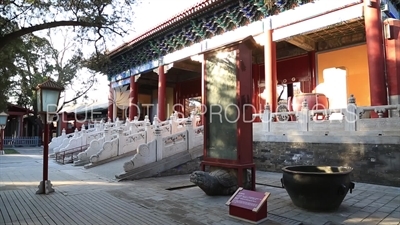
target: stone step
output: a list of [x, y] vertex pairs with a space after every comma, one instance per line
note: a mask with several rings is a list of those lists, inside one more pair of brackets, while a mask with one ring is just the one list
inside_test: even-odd
[[171, 156], [156, 162], [151, 163], [132, 170], [121, 174], [120, 175], [116, 175], [116, 178], [120, 180], [134, 180], [155, 176], [161, 173], [162, 172], [180, 165], [192, 160], [192, 155], [189, 151], [185, 151]]
[[94, 163], [90, 162], [90, 163], [84, 165], [84, 168], [87, 169], [97, 166], [105, 164], [119, 159], [128, 157], [132, 157], [136, 154], [137, 150], [135, 149], [134, 151], [128, 152], [124, 154], [120, 155], [104, 160]]

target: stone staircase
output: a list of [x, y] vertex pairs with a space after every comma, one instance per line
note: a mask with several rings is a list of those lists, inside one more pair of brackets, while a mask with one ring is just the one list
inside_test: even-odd
[[[143, 166], [126, 171], [122, 174], [116, 175], [116, 179], [123, 180], [135, 180], [159, 175], [164, 172], [185, 164], [189, 163], [199, 161], [198, 159], [203, 156], [203, 145], [199, 145], [189, 150], [178, 153], [162, 159], [162, 160], [147, 164]], [[198, 166], [194, 165], [190, 167], [198, 170]], [[185, 169], [186, 170], [181, 172], [188, 173], [192, 171]], [[171, 174], [180, 174], [172, 172]]]

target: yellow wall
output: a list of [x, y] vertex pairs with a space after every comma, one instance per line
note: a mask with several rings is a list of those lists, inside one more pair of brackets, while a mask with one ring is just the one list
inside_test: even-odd
[[143, 94], [138, 94], [138, 102], [142, 104], [151, 104], [152, 100], [151, 102], [151, 95]]
[[348, 98], [352, 93], [356, 99], [356, 104], [360, 106], [370, 106], [369, 72], [368, 68], [367, 53], [366, 44], [356, 46], [338, 50], [321, 53], [317, 53], [317, 63], [318, 69], [317, 73], [318, 79], [318, 84], [324, 83], [323, 76], [323, 70], [328, 68], [337, 67], [345, 67], [347, 71], [347, 94]]

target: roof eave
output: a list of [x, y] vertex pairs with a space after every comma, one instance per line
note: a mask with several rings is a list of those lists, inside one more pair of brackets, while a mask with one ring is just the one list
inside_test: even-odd
[[123, 53], [127, 51], [135, 44], [139, 43], [139, 42], [157, 34], [168, 30], [175, 26], [179, 23], [189, 19], [200, 12], [209, 8], [224, 0], [204, 0], [199, 2], [185, 10], [177, 14], [166, 21], [163, 22], [151, 29], [138, 36], [132, 40], [121, 45], [107, 54], [110, 57], [114, 57]]

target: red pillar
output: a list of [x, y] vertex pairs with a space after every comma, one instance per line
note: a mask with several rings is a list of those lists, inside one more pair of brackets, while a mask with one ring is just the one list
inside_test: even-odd
[[[387, 104], [387, 97], [384, 66], [384, 53], [382, 33], [381, 11], [380, 6], [380, 0], [371, 0], [371, 1], [364, 1], [364, 14], [366, 35], [366, 39], [368, 59], [370, 90], [371, 105], [374, 106]], [[372, 115], [375, 117], [377, 115]], [[371, 2], [370, 6], [369, 2]]]
[[114, 100], [114, 95], [113, 88], [111, 86], [111, 82], [109, 85], [108, 105], [108, 110], [107, 115], [108, 119], [112, 120], [110, 122], [113, 120], [113, 116]]
[[388, 31], [391, 37], [385, 39], [386, 53], [386, 64], [387, 76], [389, 88], [389, 94], [390, 104], [400, 104], [400, 36], [397, 34], [400, 34], [400, 20], [391, 19], [387, 19], [384, 23], [390, 26], [389, 31]]
[[174, 104], [176, 104], [176, 105], [173, 110], [175, 110], [181, 113], [184, 113], [184, 107], [182, 107], [182, 104], [180, 99], [181, 91], [181, 84], [182, 83], [178, 82], [175, 87], [174, 90]]
[[159, 76], [158, 83], [158, 107], [157, 114], [158, 118], [162, 121], [166, 120], [166, 76], [164, 72], [164, 66], [162, 65], [163, 66], [159, 66], [158, 75]]
[[277, 101], [278, 96], [277, 93], [277, 83], [278, 85], [277, 76], [277, 67], [276, 48], [276, 42], [273, 42], [272, 39], [272, 35], [273, 31], [272, 30], [270, 36], [271, 40], [271, 44], [272, 54], [271, 58], [272, 68], [272, 89], [272, 96], [274, 101], [272, 105], [274, 110], [274, 112], [277, 107], [278, 102]]
[[[252, 102], [253, 104], [253, 113], [258, 113], [262, 112], [261, 106], [260, 103], [259, 91], [258, 87], [260, 75], [260, 70], [259, 72], [260, 66], [257, 64], [253, 64], [252, 66], [252, 70], [253, 88], [254, 86]], [[254, 122], [261, 122], [260, 118], [258, 117], [257, 116], [254, 120]]]
[[129, 110], [129, 120], [133, 120], [135, 116], [138, 116], [138, 86], [136, 81], [135, 76], [131, 76], [130, 79], [130, 88], [129, 103], [130, 101]]
[[266, 42], [264, 47], [265, 63], [265, 89], [263, 95], [265, 99], [266, 103], [269, 103], [272, 111], [276, 111], [277, 105], [277, 95], [276, 91], [277, 87], [277, 72], [276, 49], [276, 44], [273, 40], [272, 36], [273, 30], [271, 29], [266, 32]]

